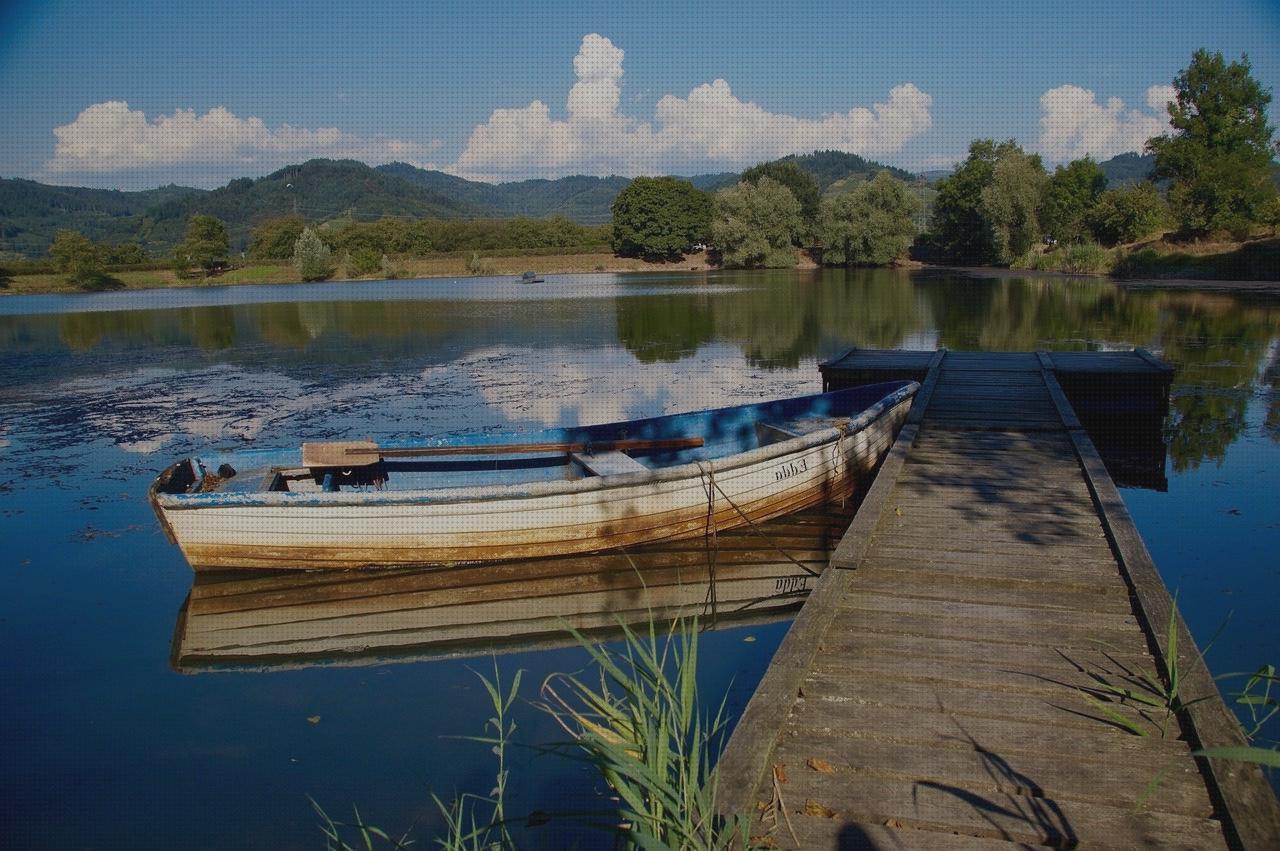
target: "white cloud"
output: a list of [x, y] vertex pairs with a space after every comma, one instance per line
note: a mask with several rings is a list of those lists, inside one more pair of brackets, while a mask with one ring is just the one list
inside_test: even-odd
[[653, 122], [636, 120], [619, 113], [624, 52], [605, 37], [594, 33], [586, 35], [573, 62], [577, 80], [567, 96], [565, 120], [554, 119], [547, 104], [537, 99], [524, 107], [495, 109], [486, 123], [476, 127], [450, 171], [467, 177], [490, 179], [536, 176], [554, 177], [572, 173], [637, 175], [711, 164], [734, 168], [788, 154], [830, 148], [871, 156], [893, 153], [930, 128], [932, 97], [909, 82], [891, 89], [886, 102], [811, 119], [770, 112], [752, 102], [738, 98], [723, 78], [696, 87], [684, 98], [666, 94], [657, 102]]
[[1146, 90], [1146, 100], [1149, 107], [1163, 117], [1167, 114], [1167, 105], [1176, 100], [1177, 89], [1171, 85], [1153, 85]]
[[53, 157], [43, 166], [47, 176], [130, 174], [171, 175], [175, 172], [206, 174], [211, 178], [260, 174], [312, 157], [352, 158], [375, 164], [397, 160], [419, 162], [439, 144], [426, 145], [393, 138], [364, 138], [332, 128], [307, 129], [284, 124], [272, 130], [258, 117], [241, 118], [221, 106], [199, 115], [193, 110], [177, 110], [172, 114], [149, 120], [141, 110], [131, 109], [125, 101], [108, 101], [87, 106], [71, 123], [54, 129], [57, 140]]
[[1168, 125], [1163, 106], [1171, 92], [1171, 86], [1152, 86], [1146, 92], [1147, 105], [1159, 112], [1159, 116], [1139, 109], [1127, 109], [1123, 99], [1112, 97], [1103, 106], [1093, 91], [1072, 85], [1063, 85], [1045, 92], [1040, 99], [1040, 115], [1041, 132], [1038, 148], [1051, 161], [1067, 161], [1088, 155], [1098, 159], [1107, 159], [1121, 153], [1142, 150], [1147, 139], [1166, 131]]

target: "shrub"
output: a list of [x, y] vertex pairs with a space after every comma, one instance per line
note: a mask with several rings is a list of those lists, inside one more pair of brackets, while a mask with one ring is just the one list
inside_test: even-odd
[[363, 247], [354, 249], [347, 256], [347, 272], [352, 275], [370, 275], [379, 271], [382, 263], [382, 256], [375, 250]]
[[333, 274], [330, 264], [331, 250], [312, 229], [305, 228], [294, 244], [294, 265], [304, 281], [322, 280]]
[[1067, 273], [1090, 274], [1106, 273], [1111, 264], [1110, 254], [1103, 248], [1095, 243], [1087, 242], [1068, 246], [1057, 251], [1059, 270]]
[[494, 275], [497, 271], [497, 263], [493, 258], [485, 257], [481, 257], [478, 252], [473, 252], [466, 263], [466, 270], [470, 273], [476, 275]]
[[1141, 183], [1130, 187], [1104, 191], [1100, 196], [1090, 215], [1090, 226], [1097, 239], [1106, 246], [1133, 242], [1158, 231], [1167, 225], [1169, 218], [1168, 208], [1154, 186], [1149, 183]]

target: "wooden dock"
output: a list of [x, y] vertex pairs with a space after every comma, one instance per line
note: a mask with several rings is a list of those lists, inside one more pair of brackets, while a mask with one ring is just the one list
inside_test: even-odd
[[780, 848], [1175, 847], [1275, 847], [1280, 840], [1280, 805], [1257, 766], [1192, 757], [1197, 747], [1242, 744], [1243, 738], [1180, 619], [1175, 616], [1181, 698], [1191, 706], [1173, 715], [1116, 698], [1106, 685], [1152, 694], [1142, 678], [1163, 684], [1171, 673], [1166, 638], [1173, 603], [1059, 377], [1063, 375], [1096, 417], [1111, 398], [1106, 385], [1143, 389], [1128, 417], [1148, 416], [1158, 395], [1167, 393], [1171, 370], [1145, 352], [1096, 354], [896, 352], [857, 350], [822, 367], [827, 386], [898, 377], [922, 378], [923, 388], [880, 473], [768, 669], [727, 746], [720, 768], [721, 809], [755, 816], [754, 833]]

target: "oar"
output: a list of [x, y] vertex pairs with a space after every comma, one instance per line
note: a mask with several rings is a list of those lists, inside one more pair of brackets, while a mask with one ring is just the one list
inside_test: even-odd
[[654, 450], [695, 448], [704, 445], [703, 437], [662, 439], [622, 439], [618, 440], [568, 443], [536, 443], [471, 445], [405, 448], [379, 447], [371, 442], [303, 443], [303, 466], [309, 467], [344, 466], [353, 463], [373, 464], [378, 458], [397, 457], [418, 457], [452, 455], [487, 455], [529, 453], [560, 453], [633, 450], [650, 449]]

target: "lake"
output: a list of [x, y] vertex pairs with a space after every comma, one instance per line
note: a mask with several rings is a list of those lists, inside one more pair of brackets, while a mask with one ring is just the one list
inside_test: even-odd
[[[1280, 661], [1275, 615], [1280, 609], [1280, 297], [1180, 290], [1129, 290], [1105, 281], [1032, 276], [987, 278], [937, 272], [829, 271], [562, 276], [534, 286], [489, 279], [262, 286], [0, 299], [0, 533], [3, 539], [0, 639], [4, 647], [4, 827], [11, 847], [315, 848], [322, 843], [308, 795], [341, 820], [357, 805], [368, 820], [396, 833], [411, 828], [423, 848], [439, 822], [429, 793], [489, 792], [493, 769], [485, 746], [451, 737], [481, 735], [489, 700], [472, 669], [493, 674], [493, 657], [365, 659], [369, 664], [275, 664], [236, 670], [190, 669], [170, 660], [193, 575], [155, 522], [145, 492], [155, 473], [176, 459], [220, 447], [348, 437], [392, 439], [603, 422], [819, 391], [818, 363], [850, 346], [956, 350], [1079, 350], [1148, 347], [1177, 366], [1170, 428], [1124, 481], [1123, 497], [1199, 643], [1216, 675]], [[554, 813], [603, 807], [607, 789], [579, 767], [525, 748], [514, 754], [509, 811], [553, 814], [528, 836], [545, 847], [602, 841]], [[704, 634], [702, 693], [739, 713], [787, 628], [786, 619], [764, 619]], [[586, 655], [575, 647], [528, 648], [514, 642], [495, 658], [504, 679], [522, 668], [528, 701], [548, 674], [582, 669]], [[527, 702], [517, 703], [518, 741], [530, 745], [562, 740], [560, 730]]]

